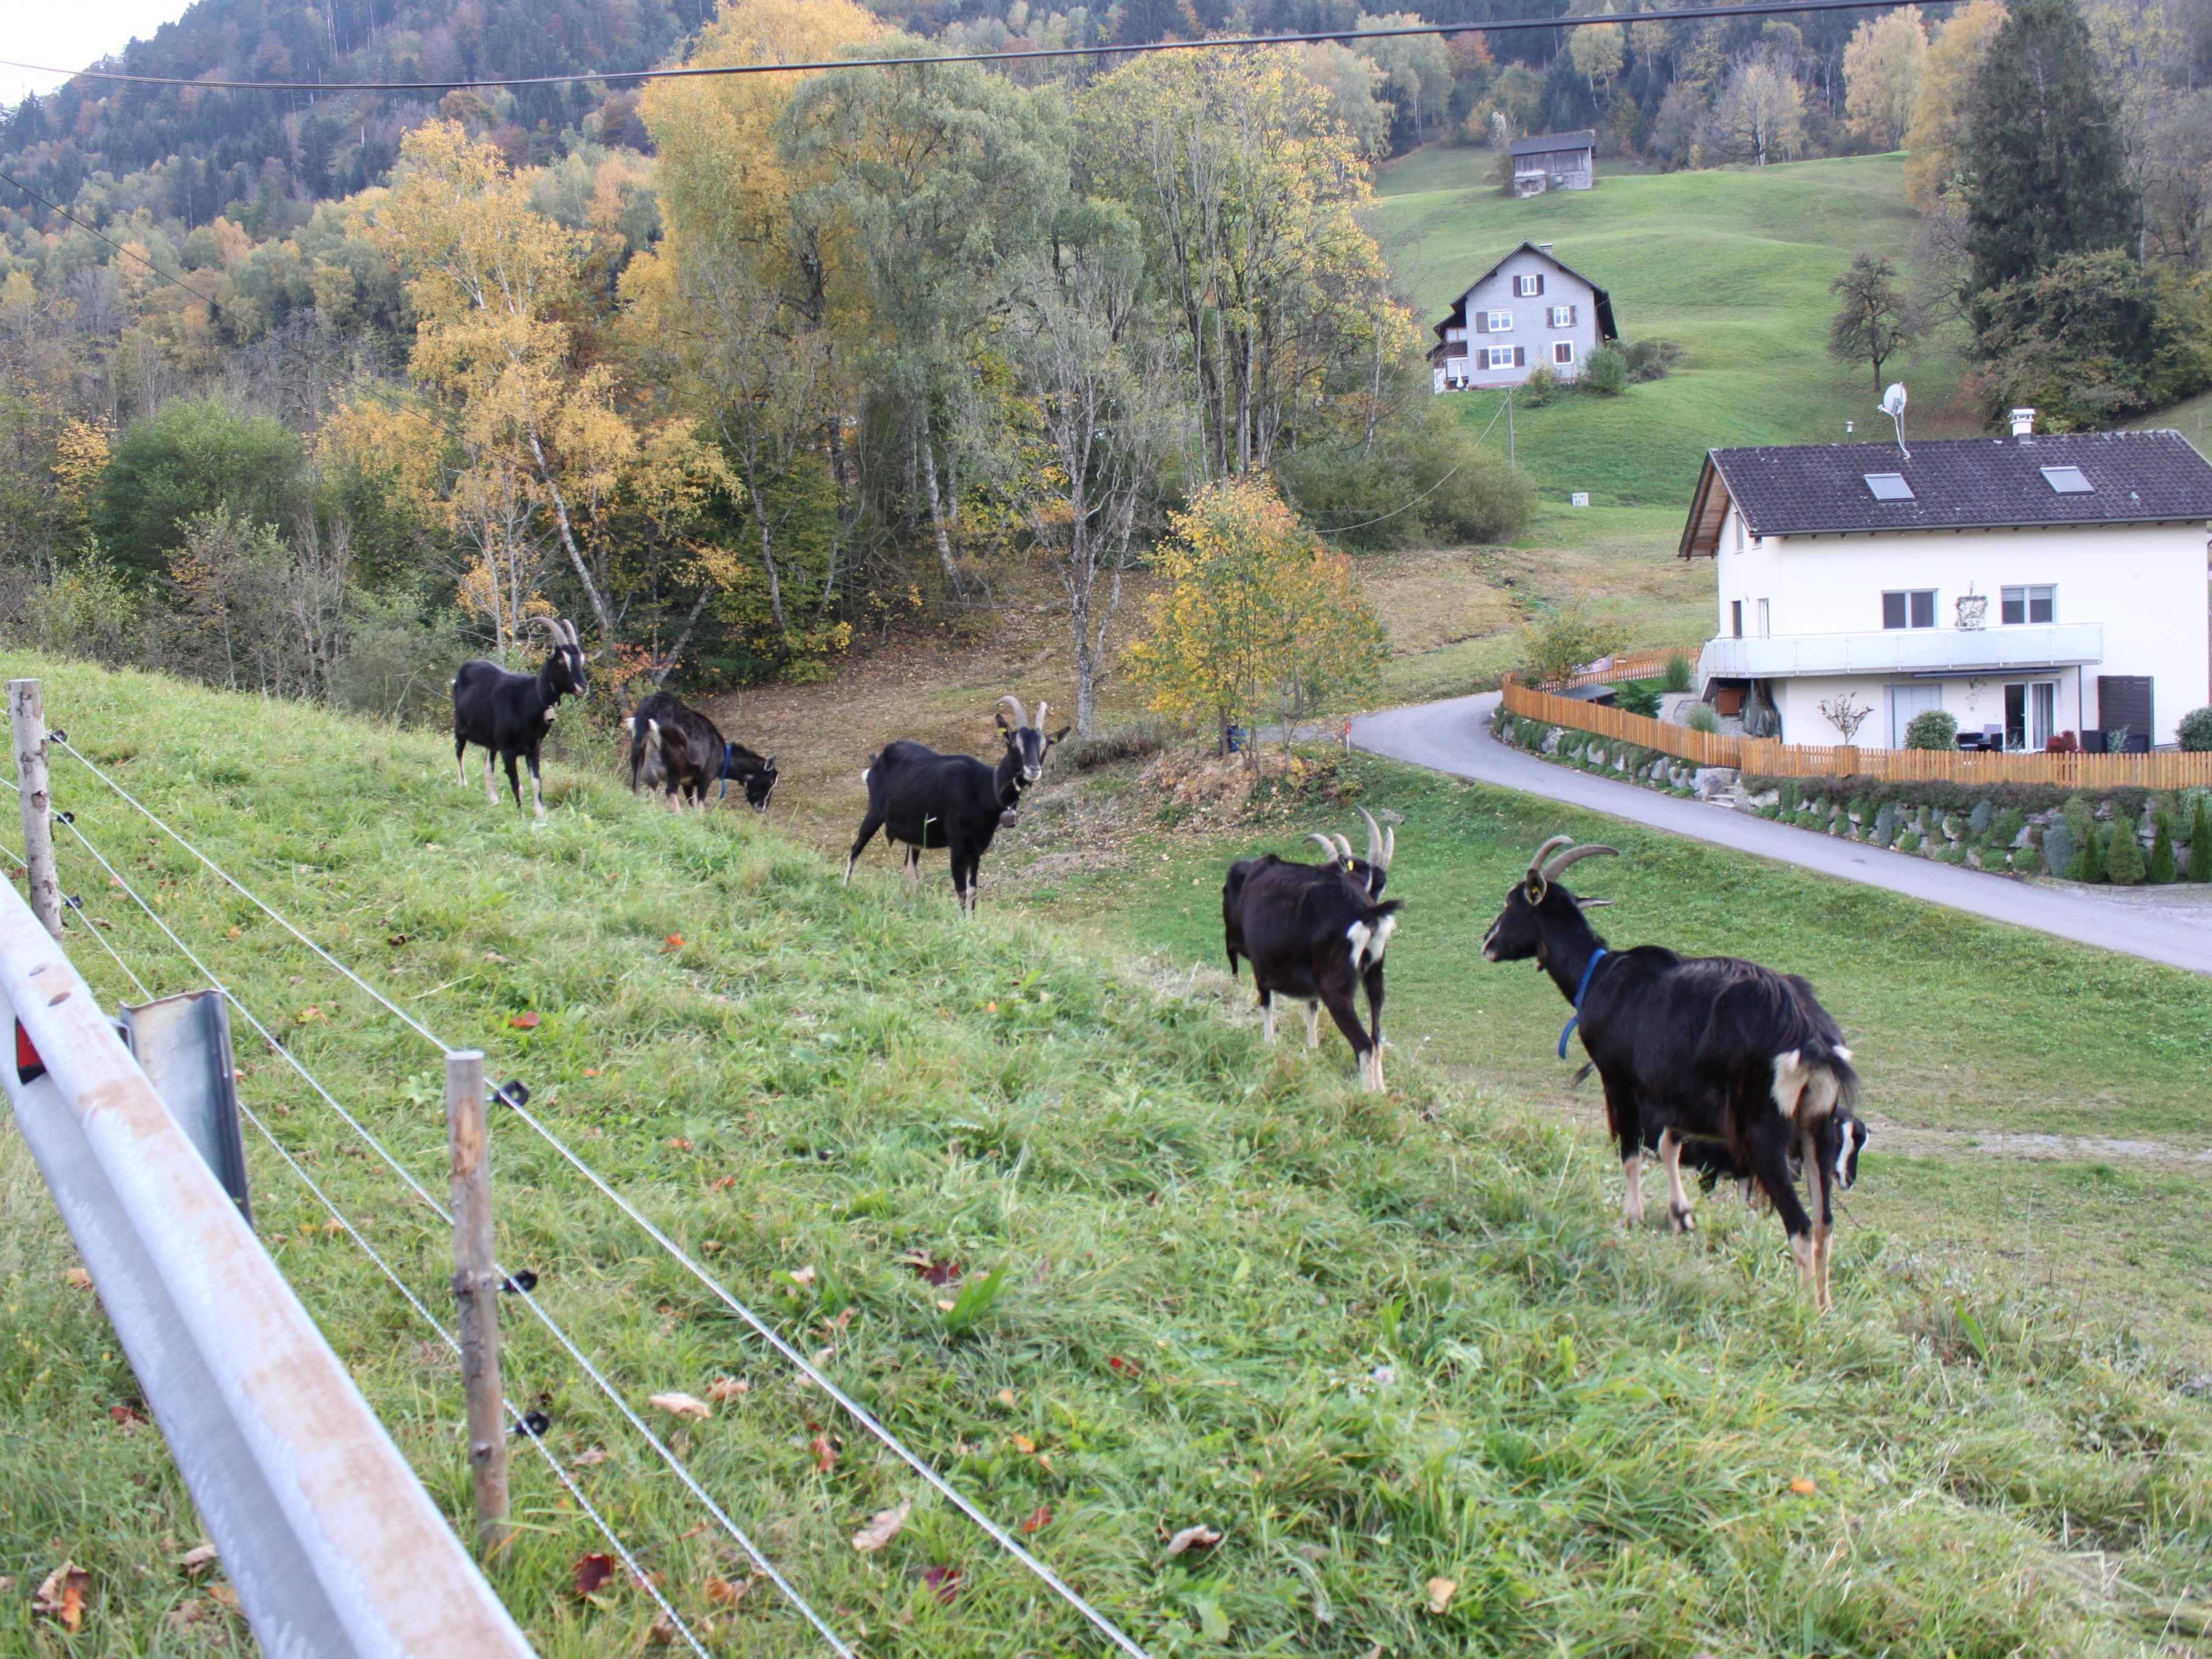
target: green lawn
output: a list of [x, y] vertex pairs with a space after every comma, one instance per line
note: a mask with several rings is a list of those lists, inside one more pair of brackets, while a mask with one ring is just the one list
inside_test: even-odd
[[[1012, 858], [992, 867], [975, 920], [874, 868], [848, 890], [831, 863], [739, 811], [674, 818], [594, 773], [553, 772], [543, 827], [453, 783], [443, 742], [167, 684], [14, 659], [8, 672], [44, 672], [49, 715], [189, 835], [454, 1040], [481, 1043], [571, 1142], [962, 1485], [1159, 1655], [2148, 1655], [2203, 1627], [2212, 1538], [2212, 1422], [2163, 1356], [1861, 1223], [1841, 1236], [1833, 1317], [1809, 1316], [1772, 1223], [1720, 1203], [1698, 1240], [1621, 1232], [1609, 1214], [1604, 1159], [1549, 1115], [1455, 1075], [1540, 1076], [1559, 1012], [1519, 975], [1486, 975], [1464, 946], [1538, 824], [1533, 806], [1375, 772], [1372, 787], [1407, 811], [1402, 1042], [1456, 978], [1495, 1007], [1434, 1066], [1401, 1049], [1389, 1098], [1353, 1093], [1340, 1052], [1264, 1051], [1248, 1018], [1123, 953], [1126, 941], [1205, 943], [1176, 891], [1131, 898], [1121, 941], [1100, 950], [1010, 903]], [[503, 1116], [492, 1133], [503, 1261], [543, 1274], [540, 1293], [630, 1400], [742, 1377], [749, 1392], [671, 1431], [679, 1455], [866, 1653], [918, 1658], [1096, 1652], [1079, 1626], [775, 1364], [545, 1149]], [[176, 1562], [199, 1529], [155, 1432], [126, 1413], [136, 1392], [17, 1137], [0, 1139], [0, 1651], [111, 1656], [235, 1651], [228, 1617]], [[62, 761], [55, 794], [309, 1066], [434, 1184], [443, 1160], [435, 1060]], [[509, 1376], [564, 1459], [604, 1447], [580, 1476], [718, 1656], [814, 1651], [765, 1584], [717, 1599], [742, 1564], [563, 1356], [510, 1308]], [[248, 1153], [264, 1238], [448, 1513], [466, 1505], [454, 1367], [286, 1170], [256, 1142]], [[2154, 1024], [2178, 1036], [2117, 1087], [2125, 1100], [2202, 1065], [2202, 1006], [2155, 974], [2015, 953], [1902, 909], [1825, 917], [1895, 972], [1937, 958], [2025, 1006], [2014, 969], [2060, 975], [2035, 1006], [2083, 1010], [2016, 1079], [2081, 1066], [2063, 1041]], [[617, 1583], [580, 1599], [574, 1565], [601, 1542], [528, 1458], [516, 1463], [520, 1538], [495, 1578], [547, 1656], [639, 1654], [650, 1645], [651, 1604]], [[244, 1094], [425, 1297], [441, 1298], [447, 1245], [395, 1182], [257, 1042], [239, 1042]], [[1722, 870], [1666, 861], [1642, 843], [1607, 878], [1656, 932], [1729, 937]], [[64, 852], [64, 880], [161, 990], [194, 982], [79, 854]], [[32, 1615], [28, 1590], [65, 1557], [93, 1575], [86, 1632], [69, 1642]], [[1872, 966], [1837, 997], [1848, 1024], [1919, 1030]], [[946, 1315], [915, 1261], [998, 1289], [976, 1319]], [[913, 1520], [879, 1554], [850, 1547], [867, 1516], [914, 1498]], [[81, 933], [71, 951], [106, 1000], [125, 987]], [[1219, 1544], [1170, 1559], [1166, 1540], [1200, 1524]], [[1934, 1065], [1870, 1059], [1886, 1090]], [[1786, 890], [1744, 872], [1741, 906]], [[1173, 851], [1160, 878], [1216, 875]]]
[[[1385, 167], [1373, 222], [1403, 283], [1422, 307], [1425, 330], [1466, 286], [1521, 240], [1551, 241], [1559, 258], [1609, 290], [1624, 340], [1662, 337], [1686, 349], [1687, 362], [1667, 380], [1633, 387], [1619, 398], [1568, 396], [1543, 409], [1515, 408], [1515, 451], [1553, 501], [1586, 489], [1598, 505], [1650, 505], [1684, 514], [1704, 451], [1718, 446], [1844, 441], [1847, 420], [1863, 438], [1886, 428], [1869, 369], [1839, 366], [1824, 350], [1835, 302], [1827, 287], [1862, 246], [1902, 261], [1917, 217], [1904, 198], [1899, 155], [1742, 168], [1603, 176], [1595, 189], [1513, 201], [1487, 182], [1487, 151], [1442, 147]], [[1912, 428], [1926, 435], [1971, 429], [1950, 407], [1960, 367], [1954, 351], [1941, 349], [1885, 365], [1885, 379], [1903, 379], [1914, 396]], [[1503, 398], [1495, 393], [1453, 394], [1475, 431], [1491, 424]], [[1504, 446], [1504, 422], [1498, 422], [1490, 441]]]

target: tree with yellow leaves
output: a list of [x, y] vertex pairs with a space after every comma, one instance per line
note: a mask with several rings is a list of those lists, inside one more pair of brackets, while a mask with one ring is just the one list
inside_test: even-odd
[[1917, 7], [1910, 5], [1859, 22], [1844, 52], [1847, 123], [1850, 131], [1889, 151], [1903, 145], [1917, 101], [1927, 57], [1927, 40], [1923, 20]]
[[1210, 720], [1225, 751], [1230, 728], [1273, 716], [1288, 733], [1296, 722], [1346, 705], [1374, 685], [1385, 655], [1382, 629], [1358, 592], [1349, 561], [1304, 526], [1267, 483], [1243, 477], [1210, 484], [1170, 524], [1170, 535], [1157, 551], [1156, 565], [1165, 583], [1151, 604], [1152, 634], [1129, 652], [1130, 669], [1150, 690], [1154, 708], [1178, 718]]
[[1938, 28], [1929, 47], [1905, 141], [1909, 155], [1905, 170], [1907, 200], [1924, 212], [1960, 189], [1960, 155], [1972, 122], [1975, 86], [1990, 46], [2008, 15], [2000, 0], [1970, 0]]

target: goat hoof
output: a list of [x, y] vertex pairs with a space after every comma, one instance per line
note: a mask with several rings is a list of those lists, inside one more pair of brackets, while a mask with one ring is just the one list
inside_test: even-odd
[[1669, 1217], [1671, 1230], [1679, 1234], [1692, 1233], [1697, 1230], [1693, 1213], [1687, 1207], [1680, 1209], [1670, 1208]]

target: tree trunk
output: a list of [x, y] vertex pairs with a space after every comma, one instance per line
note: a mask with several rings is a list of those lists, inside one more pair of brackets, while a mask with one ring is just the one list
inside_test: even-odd
[[925, 426], [919, 435], [919, 447], [927, 505], [934, 542], [949, 586], [954, 596], [963, 596], [964, 589], [953, 553], [940, 491], [932, 440]]
[[612, 646], [616, 636], [615, 619], [602, 592], [592, 576], [576, 542], [564, 495], [554, 478], [538, 433], [533, 428], [529, 441], [540, 477], [553, 503], [562, 541], [599, 625], [603, 645]]

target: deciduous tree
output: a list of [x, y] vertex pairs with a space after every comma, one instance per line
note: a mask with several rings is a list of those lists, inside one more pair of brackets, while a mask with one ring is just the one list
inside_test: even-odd
[[1908, 154], [1905, 176], [1908, 201], [1925, 212], [1942, 197], [1962, 193], [1965, 149], [1975, 105], [1975, 87], [1990, 45], [2008, 17], [2001, 0], [1970, 0], [1938, 27], [1928, 50], [1905, 140]]
[[1832, 356], [1844, 362], [1870, 362], [1877, 397], [1881, 393], [1882, 364], [1911, 339], [1916, 331], [1904, 295], [1897, 284], [1895, 267], [1888, 258], [1862, 249], [1856, 253], [1850, 267], [1831, 283], [1831, 292], [1841, 297], [1841, 305], [1832, 320], [1828, 349]]
[[1927, 58], [1927, 37], [1918, 7], [1908, 6], [1859, 22], [1843, 55], [1848, 124], [1851, 131], [1889, 151], [1903, 145], [1918, 100]]

